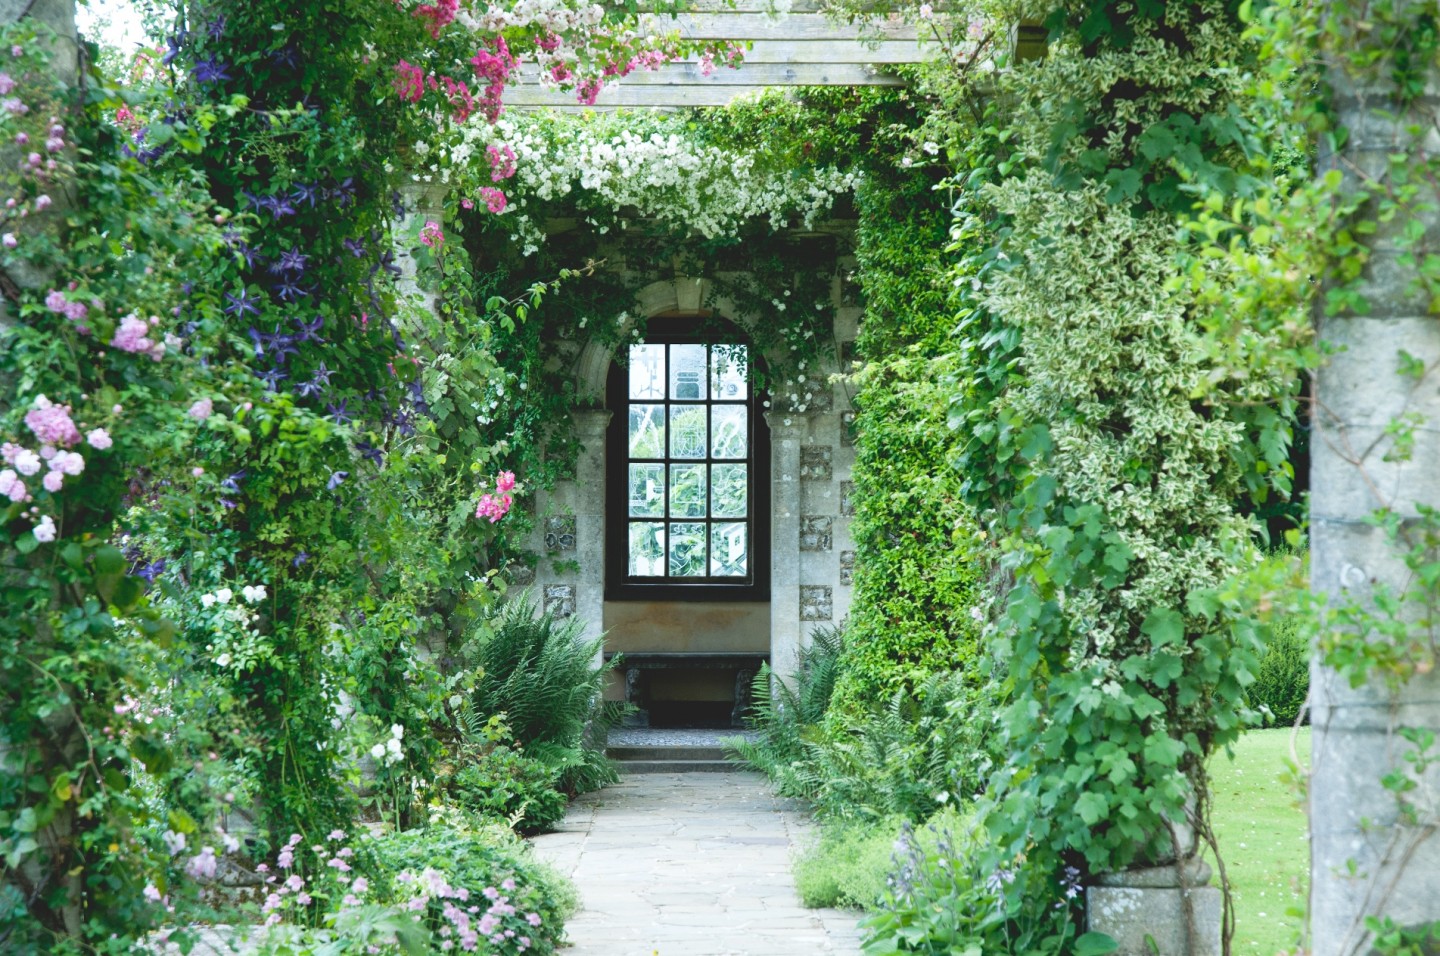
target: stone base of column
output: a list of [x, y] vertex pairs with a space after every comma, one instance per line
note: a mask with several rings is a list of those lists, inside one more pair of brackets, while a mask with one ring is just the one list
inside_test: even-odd
[[1219, 888], [1207, 885], [1211, 870], [1202, 862], [1192, 859], [1186, 862], [1183, 887], [1179, 866], [1172, 865], [1127, 871], [1100, 877], [1099, 885], [1087, 888], [1088, 930], [1110, 936], [1119, 944], [1114, 956], [1149, 956], [1157, 952], [1166, 956], [1220, 956], [1223, 903]]

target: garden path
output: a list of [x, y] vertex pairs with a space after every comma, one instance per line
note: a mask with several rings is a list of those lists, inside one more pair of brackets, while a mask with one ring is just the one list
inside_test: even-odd
[[750, 773], [629, 774], [618, 784], [576, 799], [559, 831], [533, 839], [539, 855], [573, 879], [581, 895], [581, 910], [566, 924], [572, 947], [562, 951], [569, 956], [807, 956], [811, 954], [859, 954], [860, 946], [855, 913], [803, 908], [795, 890], [789, 863], [808, 823], [797, 804], [775, 797], [761, 776]]

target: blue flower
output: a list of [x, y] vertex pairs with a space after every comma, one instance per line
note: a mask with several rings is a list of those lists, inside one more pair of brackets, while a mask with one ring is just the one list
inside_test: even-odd
[[159, 560], [146, 564], [133, 572], [137, 576], [153, 584], [156, 578], [165, 570], [167, 563], [165, 559], [159, 559]]
[[332, 403], [327, 406], [328, 417], [338, 424], [346, 424], [353, 423], [354, 418], [347, 407], [348, 399], [343, 399], [338, 403]]
[[318, 335], [319, 330], [323, 327], [324, 319], [323, 315], [316, 315], [312, 321], [308, 323], [297, 317], [293, 321], [298, 330], [293, 340], [300, 342], [325, 342]]
[[281, 301], [292, 302], [309, 295], [308, 291], [289, 278], [284, 278], [274, 286], [275, 293]]
[[278, 391], [279, 382], [289, 377], [278, 367], [270, 369], [258, 376], [264, 381], [269, 391]]
[[208, 25], [207, 31], [211, 39], [215, 40], [219, 40], [223, 34], [226, 23], [226, 16], [220, 15]]
[[314, 208], [320, 191], [316, 186], [305, 184], [296, 184], [290, 198], [297, 205], [303, 202]]
[[338, 471], [331, 474], [327, 482], [327, 490], [334, 490], [349, 477], [348, 471]]
[[170, 36], [166, 38], [166, 52], [162, 58], [162, 64], [168, 66], [178, 57], [181, 52], [185, 39], [185, 33], [183, 32], [177, 35]]
[[259, 296], [249, 296], [246, 289], [242, 287], [238, 295], [226, 292], [224, 298], [228, 304], [223, 308], [224, 313], [242, 319], [247, 313], [258, 316], [260, 312], [258, 305]]
[[306, 563], [307, 563], [310, 557], [307, 551], [300, 551], [292, 561], [292, 567], [297, 568]]
[[240, 491], [239, 483], [245, 479], [248, 475], [248, 470], [243, 469], [226, 477], [220, 484], [221, 489], [236, 493]]
[[280, 256], [269, 268], [272, 273], [291, 272], [302, 275], [305, 270], [309, 257], [299, 251], [296, 247], [292, 246], [290, 250], [282, 252]]
[[356, 449], [364, 459], [372, 462], [378, 465], [383, 465], [383, 452], [368, 442], [362, 441], [356, 443]]
[[287, 215], [294, 215], [296, 211], [289, 203], [287, 199], [279, 196], [264, 196], [260, 201], [263, 206], [271, 212], [273, 218], [277, 221]]
[[213, 58], [196, 62], [191, 72], [197, 83], [205, 84], [233, 79], [225, 70], [228, 69], [228, 65], [219, 63]]
[[364, 256], [365, 250], [364, 243], [358, 239], [348, 238], [343, 241], [344, 248], [351, 253], [353, 257], [360, 258]]

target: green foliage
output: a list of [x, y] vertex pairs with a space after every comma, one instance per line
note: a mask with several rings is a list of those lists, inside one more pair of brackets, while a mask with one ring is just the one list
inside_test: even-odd
[[603, 699], [603, 685], [615, 662], [597, 665], [602, 640], [581, 641], [583, 622], [576, 618], [559, 618], [548, 610], [539, 612], [527, 594], [503, 603], [480, 622], [472, 639], [461, 648], [461, 658], [477, 672], [470, 700], [475, 713], [501, 715], [526, 756], [561, 769], [560, 784], [565, 790], [608, 780], [602, 741], [594, 741], [590, 735], [593, 724], [606, 724], [608, 717]]
[[954, 373], [952, 330], [955, 318], [947, 300], [943, 253], [950, 213], [935, 197], [931, 176], [917, 172], [894, 183], [873, 177], [859, 195], [861, 225], [857, 255], [867, 311], [857, 348], [865, 363], [856, 375], [855, 519], [850, 527], [856, 546], [855, 596], [850, 618], [846, 672], [838, 694], [843, 709], [860, 708], [922, 681], [927, 674], [974, 667], [987, 571], [974, 518], [960, 497], [961, 474], [947, 466], [959, 443], [946, 418], [947, 381]]
[[1047, 955], [1096, 956], [1115, 951], [1114, 941], [1098, 933], [1080, 934], [1076, 927], [1080, 872], [1072, 868], [1052, 876], [1010, 861], [999, 867], [991, 866], [983, 832], [972, 812], [951, 807], [940, 812], [918, 829], [905, 825], [897, 844], [888, 890], [879, 911], [863, 923], [867, 933], [864, 948], [865, 956], [891, 956], [895, 954], [1013, 953], [1035, 956]]
[[806, 907], [840, 907], [873, 910], [879, 906], [887, 891], [887, 877], [904, 820], [898, 817], [857, 823], [839, 820], [823, 824], [817, 842], [803, 851], [793, 864], [793, 874], [797, 891]]
[[1295, 724], [1308, 699], [1311, 656], [1310, 628], [1295, 616], [1274, 623], [1268, 635], [1255, 679], [1248, 692], [1247, 699], [1251, 707], [1265, 711], [1267, 723], [1283, 726]]
[[761, 733], [758, 739], [728, 738], [725, 744], [736, 756], [785, 787], [790, 766], [805, 755], [804, 740], [814, 734], [828, 710], [842, 668], [843, 631], [829, 626], [813, 628], [810, 642], [800, 650], [795, 686], [791, 687], [776, 677], [766, 664], [762, 666], [752, 682], [752, 703], [749, 719], [750, 725]]

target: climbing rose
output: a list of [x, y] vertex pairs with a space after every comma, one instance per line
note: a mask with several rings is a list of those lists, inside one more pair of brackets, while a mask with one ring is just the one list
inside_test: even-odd
[[420, 240], [426, 247], [432, 247], [444, 243], [444, 236], [442, 228], [439, 223], [433, 220], [425, 221], [420, 234]]
[[514, 489], [516, 481], [514, 473], [509, 471], [503, 471], [497, 476], [496, 483], [497, 492], [505, 493]]
[[110, 448], [113, 442], [107, 431], [102, 428], [96, 428], [87, 433], [86, 438], [87, 443], [93, 448], [100, 450], [104, 450]]
[[491, 187], [483, 187], [478, 190], [480, 197], [485, 201], [486, 207], [491, 213], [498, 214], [503, 212], [508, 204], [507, 198], [501, 190]]
[[40, 470], [41, 460], [36, 452], [26, 449], [21, 449], [14, 457], [12, 463], [19, 474], [29, 476], [36, 474]]
[[37, 439], [47, 444], [68, 446], [77, 443], [82, 439], [72, 419], [70, 406], [52, 404], [44, 395], [35, 398], [33, 409], [25, 415], [25, 422]]
[[187, 414], [192, 418], [198, 421], [204, 421], [208, 419], [213, 412], [213, 405], [212, 401], [209, 397], [205, 397], [194, 402], [188, 410]]
[[57, 470], [52, 470], [42, 477], [42, 484], [45, 489], [52, 493], [58, 493], [63, 487], [64, 474]]
[[56, 536], [57, 530], [52, 518], [48, 514], [41, 517], [40, 521], [33, 527], [32, 532], [37, 541], [44, 543], [54, 542]]

